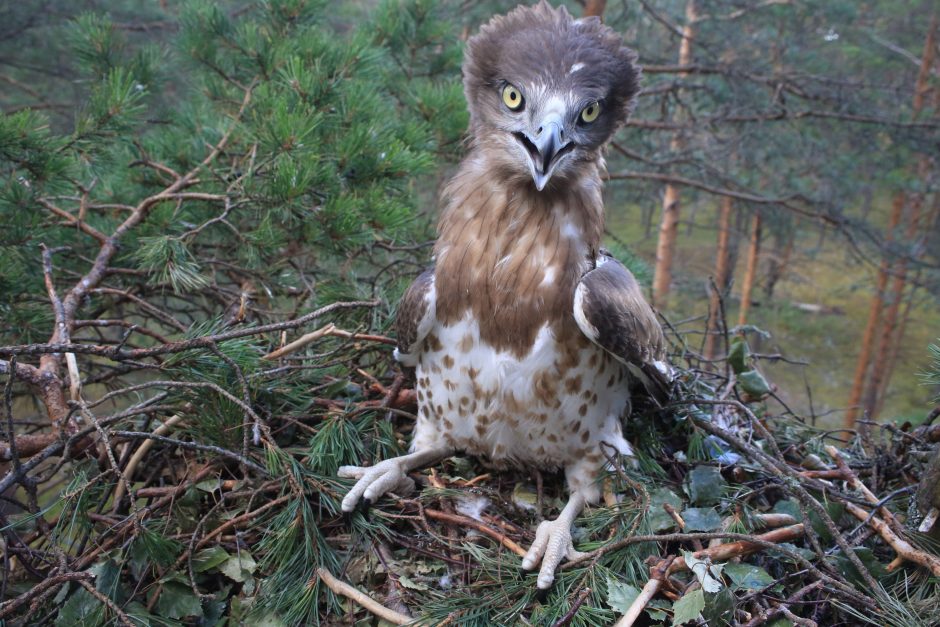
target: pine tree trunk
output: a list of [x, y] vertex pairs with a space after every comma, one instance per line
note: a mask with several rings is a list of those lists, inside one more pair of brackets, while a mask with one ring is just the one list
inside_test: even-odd
[[752, 221], [752, 226], [749, 243], [747, 263], [745, 273], [742, 284], [742, 293], [739, 314], [738, 325], [742, 326], [746, 324], [751, 302], [754, 282], [756, 277], [759, 258], [762, 223], [760, 212], [755, 212]]
[[773, 298], [773, 294], [777, 283], [783, 278], [789, 263], [795, 244], [796, 237], [792, 234], [779, 234], [775, 239], [775, 247], [773, 255], [769, 261], [767, 279], [764, 288], [765, 299], [769, 300]]
[[[880, 321], [884, 298], [884, 292], [887, 286], [889, 266], [887, 256], [881, 262], [876, 283], [875, 292], [872, 297], [867, 324], [863, 335], [847, 409], [844, 419], [845, 429], [855, 429], [859, 408], [867, 378], [875, 335]], [[892, 241], [894, 232], [900, 220], [904, 205], [904, 194], [899, 192], [895, 195], [887, 229], [886, 245]]]
[[[907, 284], [908, 256], [899, 258], [894, 267], [892, 285], [884, 316], [877, 349], [875, 355], [881, 360], [872, 371], [871, 378], [865, 391], [864, 410], [871, 420], [877, 419], [878, 409], [882, 404], [903, 335], [903, 324], [899, 324], [898, 319]], [[922, 112], [927, 95], [931, 89], [929, 78], [936, 54], [935, 38], [937, 27], [937, 14], [933, 13], [927, 35], [920, 67], [915, 85], [912, 107], [912, 118], [917, 119]], [[922, 239], [927, 230], [920, 228], [923, 217], [923, 206], [925, 199], [921, 193], [906, 195], [910, 209], [904, 241], [910, 244]], [[929, 189], [932, 166], [931, 159], [924, 154], [918, 160], [917, 176], [924, 184], [925, 189]], [[918, 251], [922, 246], [914, 245], [911, 254], [919, 256]], [[916, 292], [916, 285], [911, 289]]]
[[[671, 270], [674, 256], [681, 201], [678, 187], [668, 182], [664, 190], [662, 218], [659, 232], [652, 289], [654, 305], [661, 308], [668, 298], [672, 279]], [[685, 11], [686, 23], [683, 28], [678, 60], [679, 66], [689, 66], [692, 60], [692, 43], [697, 15], [696, 0], [687, 0]], [[684, 142], [681, 131], [677, 131], [670, 143], [671, 152], [675, 155], [684, 149]], [[678, 77], [683, 78], [688, 75], [682, 72]]]
[[714, 359], [718, 356], [718, 351], [725, 321], [721, 319], [720, 299], [726, 295], [731, 276], [730, 269], [730, 232], [733, 203], [731, 197], [722, 197], [720, 205], [718, 227], [718, 238], [714, 278], [714, 284], [711, 288], [709, 308], [709, 321], [704, 350], [704, 357], [709, 360]]
[[[898, 360], [900, 349], [917, 294], [921, 271], [918, 270], [905, 298], [902, 293], [905, 287], [906, 277], [906, 260], [902, 260], [900, 271], [894, 278], [894, 292], [898, 299], [897, 304], [892, 303], [895, 318], [902, 298], [906, 301], [904, 305], [904, 311], [896, 325], [892, 335], [888, 337], [884, 331], [882, 335], [883, 355], [886, 355], [879, 380], [874, 377], [871, 383], [874, 399], [866, 402], [866, 408], [873, 420], [880, 414], [891, 378]], [[940, 194], [935, 194], [931, 208], [921, 221], [923, 195], [916, 199], [913, 213], [907, 233], [908, 241], [914, 241], [913, 250], [918, 259], [922, 256], [928, 235], [936, 228], [940, 214]], [[926, 182], [929, 172], [930, 160], [926, 157], [922, 157], [921, 178]]]

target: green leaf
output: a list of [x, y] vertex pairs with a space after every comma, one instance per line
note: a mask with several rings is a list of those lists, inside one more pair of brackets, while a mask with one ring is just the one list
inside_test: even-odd
[[704, 559], [696, 558], [691, 551], [683, 551], [683, 557], [687, 565], [699, 581], [704, 591], [710, 593], [715, 593], [720, 591], [724, 587], [720, 578], [724, 565], [720, 564], [713, 564], [708, 558]]
[[607, 582], [607, 605], [619, 614], [625, 614], [640, 593], [640, 589], [633, 586], [608, 577]]
[[732, 588], [735, 590], [745, 589], [750, 590], [757, 590], [771, 585], [775, 580], [765, 569], [751, 564], [743, 563], [725, 563], [724, 573], [732, 580]]
[[681, 516], [684, 520], [686, 524], [685, 531], [711, 531], [719, 528], [721, 524], [721, 518], [715, 508], [689, 508], [681, 512]]
[[195, 595], [190, 586], [178, 581], [171, 580], [165, 582], [155, 607], [156, 613], [165, 618], [180, 619], [188, 617], [203, 617], [203, 612], [199, 598]]
[[415, 581], [410, 578], [406, 575], [402, 575], [398, 577], [398, 581], [403, 587], [414, 590], [424, 591], [429, 589], [428, 585], [424, 583]]
[[730, 350], [727, 359], [735, 374], [740, 374], [748, 368], [750, 353], [747, 341], [741, 337], [735, 337], [732, 341]]
[[749, 370], [738, 374], [737, 378], [741, 389], [750, 396], [760, 398], [767, 395], [772, 391], [770, 386], [761, 373], [756, 370]]
[[235, 581], [239, 582], [243, 582], [253, 574], [257, 567], [257, 563], [247, 551], [242, 550], [239, 555], [231, 557], [218, 569], [225, 575]]
[[100, 623], [103, 616], [103, 608], [100, 602], [96, 599], [83, 587], [79, 587], [61, 607], [54, 623], [56, 627], [71, 627], [75, 625], [96, 625]]
[[716, 594], [705, 594], [705, 607], [701, 614], [709, 627], [722, 627], [732, 625], [734, 617], [735, 595], [726, 587]]
[[673, 492], [667, 488], [662, 487], [655, 490], [650, 493], [650, 501], [648, 523], [652, 531], [657, 532], [674, 528], [676, 524], [672, 517], [663, 509], [663, 504], [668, 504], [677, 510], [683, 508], [683, 501]]
[[673, 617], [672, 626], [681, 625], [699, 619], [705, 606], [704, 592], [700, 587], [688, 593], [687, 593], [673, 604]]
[[646, 611], [652, 620], [657, 621], [665, 621], [669, 618], [667, 612], [672, 607], [670, 602], [660, 599], [655, 599], [650, 601], [646, 609]]
[[719, 501], [726, 483], [717, 468], [712, 466], [698, 466], [691, 471], [687, 477], [686, 489], [692, 502], [697, 505], [713, 505]]
[[229, 560], [231, 556], [225, 549], [219, 546], [215, 546], [202, 550], [193, 556], [193, 565], [195, 572], [201, 573], [215, 568]]

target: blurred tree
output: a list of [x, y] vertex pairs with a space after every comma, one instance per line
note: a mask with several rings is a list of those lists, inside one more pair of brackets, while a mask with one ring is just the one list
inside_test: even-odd
[[[351, 371], [340, 363], [306, 363], [303, 354], [279, 362], [262, 358], [292, 330], [334, 310], [359, 332], [345, 337], [380, 338], [399, 293], [425, 262], [431, 219], [418, 210], [417, 178], [448, 162], [458, 149], [467, 122], [457, 69], [461, 53], [439, 3], [422, 0], [384, 3], [360, 24], [331, 3], [302, 0], [271, 0], [238, 5], [196, 1], [154, 16], [172, 25], [151, 41], [99, 12], [82, 13], [67, 25], [38, 14], [25, 27], [66, 34], [71, 53], [55, 80], [77, 76], [83, 105], [70, 123], [43, 115], [47, 96], [72, 114], [67, 94], [57, 93], [50, 78], [1, 101], [0, 138], [0, 373], [17, 379], [10, 396], [18, 408], [35, 398], [42, 408], [28, 432], [8, 430], [0, 456], [17, 461], [1, 490], [24, 486], [29, 516], [43, 518], [39, 502], [47, 499], [19, 464], [61, 453], [63, 438], [81, 435], [86, 425], [135, 431], [163, 417], [163, 434], [172, 429], [210, 449], [223, 477], [263, 472], [253, 456], [268, 450], [272, 472], [283, 477], [294, 469], [274, 453], [280, 449], [265, 419], [294, 413], [320, 415], [310, 390], [345, 382]], [[291, 624], [310, 623], [323, 608], [305, 592], [317, 566], [336, 562], [313, 524], [286, 544], [265, 550], [270, 574], [256, 611], [277, 611]], [[141, 620], [193, 619], [211, 611], [187, 585], [162, 584], [148, 609], [137, 603]], [[123, 474], [127, 458], [111, 458], [114, 472], [97, 485], [116, 512], [138, 512], [133, 465]], [[93, 566], [82, 553], [93, 527], [81, 529], [85, 541], [52, 524], [44, 546], [74, 557], [69, 567], [79, 570]], [[105, 608], [81, 586], [67, 594], [56, 624], [77, 624], [90, 606], [102, 618]], [[359, 463], [364, 440], [354, 428], [313, 457]], [[167, 401], [117, 418], [94, 416], [105, 407], [127, 410], [132, 398], [150, 388], [171, 389], [152, 398]], [[136, 570], [139, 581], [156, 582], [166, 564], [166, 544], [147, 548], [153, 564]], [[381, 343], [365, 350], [362, 364], [384, 375], [391, 355]], [[105, 504], [64, 498], [62, 520]], [[126, 581], [102, 592], [124, 603], [140, 591]], [[130, 553], [118, 550], [94, 568], [130, 560]], [[318, 461], [309, 472], [333, 482], [332, 471]], [[122, 532], [113, 529], [95, 537], [98, 545], [116, 541]], [[302, 489], [286, 507], [310, 507]], [[79, 482], [84, 471], [78, 463], [65, 472]], [[183, 467], [169, 481], [185, 482], [188, 470]], [[54, 47], [47, 62], [57, 66], [59, 49]], [[327, 493], [319, 507], [336, 508]], [[27, 67], [8, 58], [4, 68]], [[28, 9], [3, 8], [22, 17]], [[225, 459], [241, 460], [227, 470]]]

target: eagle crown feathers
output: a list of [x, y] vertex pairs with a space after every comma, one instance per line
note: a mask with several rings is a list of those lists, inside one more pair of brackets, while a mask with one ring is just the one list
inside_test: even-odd
[[[532, 176], [539, 191], [552, 179], [564, 182], [587, 170], [578, 166], [599, 161], [601, 148], [626, 121], [634, 107], [639, 89], [640, 73], [635, 52], [623, 45], [622, 37], [595, 17], [574, 19], [563, 6], [555, 10], [544, 0], [534, 6], [521, 6], [505, 15], [495, 17], [468, 41], [463, 68], [464, 89], [470, 115], [471, 143], [489, 158], [490, 165], [515, 178]], [[545, 142], [552, 141], [549, 131], [557, 131], [553, 148], [546, 155]], [[504, 99], [507, 87], [517, 91]], [[584, 115], [589, 110], [594, 119]]]

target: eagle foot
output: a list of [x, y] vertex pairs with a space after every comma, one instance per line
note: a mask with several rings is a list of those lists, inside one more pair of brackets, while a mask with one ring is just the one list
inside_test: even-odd
[[345, 466], [340, 467], [337, 473], [339, 477], [359, 479], [343, 500], [341, 506], [342, 512], [353, 512], [359, 505], [364, 514], [368, 513], [369, 507], [380, 497], [388, 492], [392, 492], [404, 496], [412, 493], [415, 489], [415, 482], [406, 474], [407, 470], [401, 462], [402, 458], [393, 458], [381, 462], [371, 467]]
[[361, 501], [364, 514], [379, 497], [389, 492], [404, 496], [411, 494], [415, 489], [415, 483], [406, 473], [444, 458], [451, 454], [451, 449], [427, 449], [380, 462], [371, 467], [345, 466], [340, 467], [337, 473], [339, 477], [357, 479], [357, 482], [342, 501], [341, 510], [346, 513], [353, 512]]
[[571, 535], [571, 525], [584, 506], [585, 500], [581, 494], [576, 492], [571, 497], [558, 518], [552, 521], [543, 521], [538, 526], [535, 539], [522, 562], [522, 569], [527, 570], [532, 570], [541, 562], [541, 566], [537, 580], [537, 585], [540, 590], [546, 590], [551, 587], [555, 577], [555, 572], [559, 564], [565, 559], [572, 560], [584, 554], [574, 548]]

